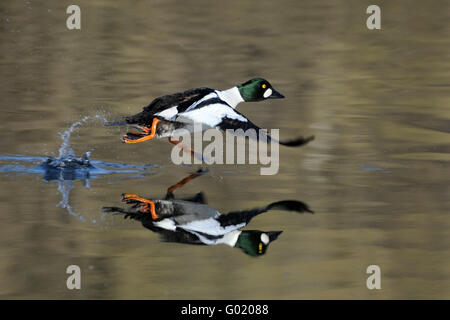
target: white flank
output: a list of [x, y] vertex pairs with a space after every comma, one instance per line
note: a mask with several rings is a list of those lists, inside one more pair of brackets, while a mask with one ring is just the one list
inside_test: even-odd
[[178, 114], [181, 117], [186, 118], [194, 122], [197, 122], [205, 124], [211, 127], [215, 127], [221, 123], [222, 119], [226, 117], [231, 119], [235, 119], [243, 122], [247, 122], [247, 119], [241, 115], [233, 111], [233, 109], [226, 105], [217, 103], [206, 106], [199, 109], [195, 109], [191, 111]]
[[167, 218], [160, 221], [154, 223], [155, 226], [162, 228], [166, 230], [176, 231], [176, 227], [174, 221], [171, 219]]
[[155, 115], [162, 117], [167, 120], [174, 120], [175, 116], [177, 115], [178, 111], [176, 106], [170, 108], [157, 113]]
[[245, 222], [238, 225], [233, 225], [222, 227], [216, 219], [212, 218], [207, 219], [194, 221], [183, 225], [178, 226], [185, 230], [190, 231], [194, 231], [199, 232], [210, 235], [217, 236], [224, 235], [234, 230], [240, 229], [245, 226]]

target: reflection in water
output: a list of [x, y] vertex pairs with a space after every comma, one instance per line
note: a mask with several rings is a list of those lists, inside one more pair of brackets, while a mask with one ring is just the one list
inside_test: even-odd
[[86, 180], [84, 185], [88, 186], [88, 179], [94, 179], [100, 176], [121, 173], [137, 173], [142, 172], [151, 167], [157, 167], [153, 164], [139, 165], [116, 163], [107, 162], [89, 159], [90, 152], [86, 152], [82, 157], [77, 157], [70, 155], [63, 158], [36, 156], [14, 155], [0, 155], [0, 173], [33, 174], [38, 174], [42, 176], [45, 181], [58, 180], [76, 180], [81, 179]]
[[277, 238], [283, 231], [240, 230], [248, 225], [252, 218], [262, 213], [272, 210], [294, 211], [299, 213], [308, 212], [313, 213], [304, 202], [289, 200], [275, 202], [261, 208], [232, 212], [225, 214], [221, 214], [213, 208], [205, 204], [203, 193], [199, 193], [192, 197], [181, 200], [175, 199], [173, 191], [195, 178], [207, 172], [200, 170], [168, 188], [165, 199], [146, 199], [134, 194], [122, 194], [122, 201], [134, 205], [130, 208], [103, 207], [103, 211], [124, 214], [125, 218], [129, 218], [140, 221], [144, 227], [162, 235], [163, 241], [189, 244], [208, 245], [224, 244], [241, 249], [250, 256], [259, 256], [265, 254], [269, 244]]
[[[450, 157], [450, 72], [449, 1], [382, 1], [382, 30], [368, 30], [365, 21], [368, 2], [359, 0], [273, 1], [197, 1], [195, 6], [181, 1], [135, 1], [131, 7], [124, 1], [76, 1], [84, 8], [82, 32], [68, 31], [64, 21], [67, 1], [32, 1], [32, 10], [22, 1], [2, 1], [0, 5], [0, 66], [1, 126], [0, 154], [14, 157], [0, 160], [0, 298], [5, 299], [111, 299], [450, 299], [449, 179]], [[58, 184], [67, 192], [73, 184], [68, 203], [87, 219], [100, 216], [98, 208], [120, 204], [118, 197], [124, 191], [145, 190], [145, 195], [164, 198], [165, 188], [196, 169], [169, 165], [171, 145], [162, 141], [132, 145], [121, 144], [118, 139], [125, 129], [103, 126], [101, 120], [91, 120], [75, 129], [69, 142], [78, 157], [92, 150], [89, 179], [70, 180], [67, 167], [62, 175], [44, 175], [46, 171], [37, 167], [47, 160], [47, 152], [58, 158], [61, 139], [57, 132], [86, 115], [107, 114], [109, 120], [132, 114], [151, 97], [201, 86], [223, 88], [258, 75], [269, 78], [287, 99], [243, 104], [236, 109], [264, 128], [281, 128], [280, 137], [290, 137], [301, 131], [316, 135], [316, 141], [304, 149], [280, 148], [280, 172], [272, 177], [259, 176], [259, 168], [249, 165], [209, 165], [211, 175], [195, 179], [189, 189], [204, 191], [211, 205], [220, 211], [260, 207], [273, 200], [304, 199], [319, 214], [299, 216], [292, 212], [271, 212], [255, 218], [245, 229], [285, 230], [262, 259], [254, 259], [224, 245], [210, 247], [145, 241], [158, 236], [137, 223], [104, 213], [107, 220], [121, 225], [106, 229], [81, 223], [55, 205], [61, 201]], [[82, 268], [82, 290], [67, 290], [65, 270], [73, 262]], [[366, 268], [373, 263], [381, 267], [383, 290], [368, 290]], [[132, 164], [158, 163], [166, 166], [160, 169], [105, 166], [94, 159]], [[177, 198], [183, 199], [185, 190], [176, 190]], [[84, 180], [92, 185], [89, 190], [81, 186]], [[120, 170], [137, 173], [110, 174]], [[134, 228], [122, 228], [124, 223]]]

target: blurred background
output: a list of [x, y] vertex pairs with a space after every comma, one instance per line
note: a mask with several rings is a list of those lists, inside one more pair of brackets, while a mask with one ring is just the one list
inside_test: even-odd
[[[418, 299], [450, 298], [449, 176], [450, 148], [450, 3], [446, 1], [293, 1], [173, 1], [22, 1], [2, 0], [0, 4], [0, 95], [1, 99], [0, 182], [0, 298], [133, 299]], [[100, 120], [87, 121], [73, 131], [70, 143], [78, 157], [90, 150], [92, 159], [132, 165], [148, 165], [142, 172], [107, 175], [85, 181], [48, 181], [39, 175], [11, 170], [26, 156], [56, 156], [61, 145], [61, 134], [82, 117], [99, 115], [113, 121], [137, 112], [157, 96], [202, 86], [225, 89], [257, 76], [267, 78], [287, 99], [238, 105], [239, 111], [263, 128], [280, 128], [280, 138], [314, 134], [316, 139], [303, 148], [280, 148], [280, 171], [275, 176], [259, 176], [259, 166], [209, 165], [210, 172], [176, 192], [181, 197], [204, 191], [209, 205], [223, 213], [263, 206], [271, 202], [289, 199], [304, 201], [316, 212], [312, 215], [273, 211], [255, 218], [247, 229], [284, 231], [263, 256], [255, 258], [227, 246], [193, 246], [161, 242], [158, 235], [142, 227], [140, 223], [101, 213], [101, 206], [119, 206], [122, 192], [157, 198], [164, 196], [167, 187], [199, 168], [172, 165], [169, 157], [172, 146], [163, 140], [127, 146], [119, 141], [124, 128], [105, 128]], [[82, 290], [66, 289], [66, 266], [78, 264], [82, 271]], [[373, 3], [381, 6], [381, 30], [366, 29], [366, 8]], [[381, 290], [366, 289], [366, 267], [372, 264], [381, 266]], [[73, 3], [81, 7], [81, 30], [66, 29], [66, 8]]]

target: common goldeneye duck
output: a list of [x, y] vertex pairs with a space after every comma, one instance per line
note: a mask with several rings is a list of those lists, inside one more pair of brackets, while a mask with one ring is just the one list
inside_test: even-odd
[[282, 231], [241, 230], [257, 215], [273, 210], [292, 211], [301, 213], [306, 212], [313, 213], [306, 204], [300, 201], [288, 200], [275, 202], [261, 208], [233, 212], [222, 214], [210, 206], [206, 204], [203, 193], [199, 193], [193, 197], [181, 200], [175, 199], [173, 192], [176, 188], [180, 188], [189, 181], [205, 173], [205, 171], [198, 171], [169, 188], [166, 197], [162, 199], [147, 199], [134, 194], [122, 194], [122, 201], [134, 205], [130, 208], [108, 207], [102, 207], [103, 211], [107, 212], [123, 214], [125, 218], [130, 218], [141, 222], [144, 227], [161, 235], [164, 242], [174, 242], [188, 244], [213, 245], [224, 244], [236, 248], [240, 248], [245, 253], [251, 256], [259, 256], [265, 253], [270, 243], [278, 238]]
[[[139, 113], [125, 118], [126, 123], [136, 126], [140, 129], [139, 133], [127, 133], [121, 140], [126, 143], [137, 143], [156, 138], [169, 138], [170, 142], [177, 144], [178, 142], [171, 139], [174, 132], [178, 129], [186, 129], [192, 132], [195, 123], [202, 124], [202, 129], [215, 128], [223, 130], [230, 129], [234, 130], [241, 129], [245, 131], [249, 129], [255, 129], [258, 138], [263, 138], [259, 134], [259, 128], [235, 109], [240, 102], [249, 102], [285, 98], [282, 94], [275, 90], [267, 80], [260, 78], [255, 78], [226, 90], [218, 90], [202, 87], [159, 97], [154, 100]], [[300, 137], [290, 141], [278, 141], [281, 145], [292, 146], [299, 146], [310, 142], [315, 137], [311, 136], [306, 138]], [[268, 140], [272, 139], [268, 136], [264, 136]]]

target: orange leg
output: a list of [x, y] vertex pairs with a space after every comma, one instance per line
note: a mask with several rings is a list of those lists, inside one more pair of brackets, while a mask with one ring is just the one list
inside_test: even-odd
[[177, 183], [173, 185], [167, 189], [167, 193], [173, 193], [174, 190], [178, 188], [180, 188], [190, 181], [199, 176], [203, 174], [203, 172], [201, 173], [194, 173], [183, 179]]
[[152, 124], [150, 129], [147, 127], [143, 126], [142, 129], [144, 132], [144, 134], [142, 134], [142, 137], [135, 139], [131, 139], [126, 136], [126, 135], [122, 137], [122, 141], [125, 143], [139, 143], [144, 141], [153, 139], [155, 137], [156, 133], [156, 128], [159, 121], [159, 119], [157, 118], [153, 118]]
[[168, 139], [169, 142], [175, 145], [177, 145], [181, 143], [180, 141], [175, 140], [170, 137]]
[[135, 194], [129, 194], [125, 193], [127, 194], [123, 194], [122, 199], [123, 202], [128, 202], [126, 201], [132, 200], [143, 203], [143, 205], [140, 210], [140, 211], [144, 213], [150, 211], [153, 220], [157, 220], [159, 218], [157, 214], [156, 213], [154, 201], [143, 198]]
[[183, 150], [191, 153], [191, 155], [192, 155], [203, 161], [204, 158], [203, 158], [201, 154], [199, 154], [192, 149], [184, 145], [179, 141], [175, 140], [170, 137], [169, 136], [168, 141], [171, 143], [178, 146]]
[[181, 144], [182, 145], [178, 146], [184, 150], [189, 151], [190, 153], [194, 155], [195, 151], [190, 148], [187, 147], [183, 145], [180, 141], [172, 139], [170, 136], [168, 139], [168, 141], [171, 143], [175, 145], [177, 145]]

